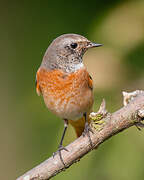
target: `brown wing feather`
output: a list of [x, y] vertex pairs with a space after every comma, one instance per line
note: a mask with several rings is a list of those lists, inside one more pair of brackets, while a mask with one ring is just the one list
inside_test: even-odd
[[93, 81], [91, 76], [89, 74], [88, 80], [88, 84], [89, 88], [93, 90]]
[[41, 89], [39, 83], [39, 71], [38, 69], [36, 76], [36, 82], [35, 80], [36, 87], [36, 91], [39, 97], [41, 94]]

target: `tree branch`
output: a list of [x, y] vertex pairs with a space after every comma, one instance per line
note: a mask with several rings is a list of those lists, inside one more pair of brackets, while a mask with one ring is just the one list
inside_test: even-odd
[[[135, 125], [139, 128], [144, 126], [141, 121], [144, 120], [144, 91], [138, 91], [138, 90], [131, 93], [129, 93], [123, 92], [124, 99], [124, 107], [115, 112], [111, 114], [106, 111], [105, 106], [105, 101], [103, 101], [101, 106], [98, 112], [96, 113], [91, 113], [90, 117], [91, 117], [92, 121], [91, 125], [94, 129], [94, 133], [90, 132], [90, 136], [93, 144], [93, 147], [91, 147], [89, 140], [90, 139], [86, 136], [82, 136], [77, 139], [66, 147], [69, 151], [62, 151], [62, 156], [66, 166], [66, 169], [74, 163], [80, 160], [82, 157], [93, 149], [96, 148], [102, 143], [109, 138], [118, 133], [134, 125]], [[17, 179], [18, 180], [45, 180], [49, 179], [64, 170], [64, 167], [59, 157], [59, 155], [54, 156], [56, 157], [51, 157], [42, 163], [26, 173], [22, 176]]]

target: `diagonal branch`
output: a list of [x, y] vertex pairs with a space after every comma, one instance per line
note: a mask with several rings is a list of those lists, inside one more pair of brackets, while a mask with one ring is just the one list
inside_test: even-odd
[[[92, 113], [91, 116], [92, 121], [91, 125], [94, 130], [94, 134], [90, 133], [91, 138], [93, 145], [93, 147], [91, 147], [89, 140], [87, 136], [82, 136], [77, 139], [66, 147], [67, 148], [69, 152], [65, 151], [62, 151], [62, 156], [64, 161], [67, 168], [73, 164], [74, 163], [80, 160], [83, 156], [89, 152], [94, 148], [96, 148], [102, 143], [109, 138], [118, 133], [134, 125], [138, 126], [139, 127], [143, 127], [143, 124], [141, 122], [144, 118], [144, 91], [138, 91], [138, 90], [131, 93], [129, 93], [123, 92], [124, 100], [124, 107], [115, 112], [111, 114], [106, 112], [105, 107], [105, 102], [104, 100], [98, 112], [99, 113]], [[42, 163], [26, 173], [22, 176], [17, 179], [18, 180], [45, 180], [49, 179], [64, 170], [64, 166], [60, 160], [58, 155], [54, 156], [56, 157], [51, 157]]]

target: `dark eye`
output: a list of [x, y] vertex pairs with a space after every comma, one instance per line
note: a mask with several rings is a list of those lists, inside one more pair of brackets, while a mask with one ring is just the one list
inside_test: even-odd
[[74, 49], [79, 45], [77, 43], [73, 43], [70, 45], [72, 49]]

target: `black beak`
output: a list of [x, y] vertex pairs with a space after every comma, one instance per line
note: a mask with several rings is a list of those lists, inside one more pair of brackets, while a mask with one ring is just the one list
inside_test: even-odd
[[91, 42], [89, 44], [88, 42], [87, 48], [90, 48], [104, 46], [101, 44], [99, 44]]

